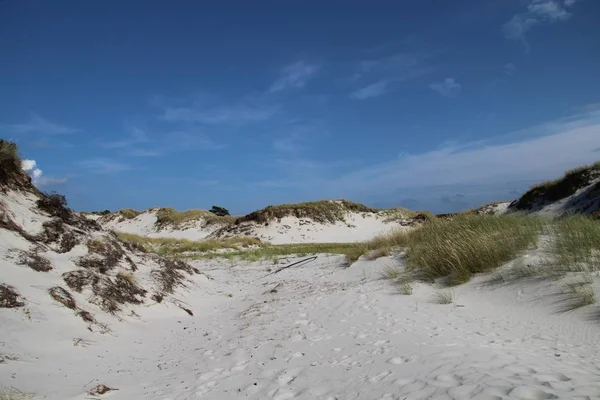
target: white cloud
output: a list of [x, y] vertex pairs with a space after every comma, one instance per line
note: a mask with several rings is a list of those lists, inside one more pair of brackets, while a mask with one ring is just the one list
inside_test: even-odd
[[22, 169], [30, 175], [32, 179], [33, 184], [40, 187], [49, 186], [54, 186], [63, 184], [67, 182], [67, 178], [50, 178], [43, 176], [43, 171], [37, 167], [37, 162], [34, 160], [26, 159], [22, 161]]
[[379, 82], [372, 84], [357, 90], [351, 93], [350, 96], [351, 98], [362, 100], [375, 97], [378, 97], [387, 93], [390, 81], [384, 80]]
[[[595, 150], [600, 146], [600, 110], [576, 115], [560, 120], [507, 135], [492, 141], [466, 143], [461, 145], [456, 144], [417, 154], [405, 154], [401, 157], [361, 168], [351, 168], [356, 166], [348, 165], [336, 174], [331, 170], [336, 161], [324, 163], [312, 160], [304, 160], [304, 165], [297, 166], [298, 160], [286, 160], [296, 167], [278, 181], [268, 181], [269, 186], [296, 187], [330, 197], [349, 196], [355, 198], [363, 196], [408, 193], [408, 190], [426, 192], [433, 188], [450, 187], [454, 193], [463, 193], [463, 188], [467, 187], [498, 191], [512, 183], [519, 182], [535, 182], [560, 176], [566, 169], [597, 161], [599, 155]], [[283, 161], [279, 161], [278, 167], [285, 171]]]
[[445, 97], [455, 97], [459, 95], [462, 89], [461, 85], [456, 82], [454, 78], [446, 78], [445, 80], [439, 83], [433, 83], [429, 85], [430, 88]]
[[51, 122], [43, 118], [36, 114], [31, 114], [29, 120], [23, 123], [17, 124], [8, 124], [2, 125], [2, 128], [11, 132], [19, 134], [33, 133], [52, 134], [56, 135], [65, 134], [71, 134], [79, 132], [79, 129], [77, 129]]
[[317, 65], [309, 64], [304, 61], [299, 61], [295, 63], [287, 66], [281, 71], [280, 77], [271, 85], [269, 92], [271, 93], [278, 92], [290, 88], [303, 88], [311, 78], [318, 72], [319, 68]]
[[576, 3], [576, 0], [565, 0], [563, 4], [558, 0], [528, 0], [527, 9], [522, 12], [516, 14], [507, 22], [502, 26], [506, 37], [510, 39], [516, 39], [522, 41], [527, 51], [529, 51], [529, 46], [525, 36], [526, 32], [535, 26], [554, 23], [568, 20], [573, 14], [567, 9], [571, 7]]

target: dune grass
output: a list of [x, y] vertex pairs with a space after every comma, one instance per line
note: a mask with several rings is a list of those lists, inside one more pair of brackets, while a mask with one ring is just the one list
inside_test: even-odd
[[359, 203], [342, 199], [340, 200], [323, 200], [311, 202], [306, 202], [294, 204], [282, 204], [268, 207], [254, 212], [238, 219], [238, 222], [254, 221], [258, 223], [265, 223], [288, 216], [293, 216], [299, 218], [309, 218], [317, 222], [326, 223], [345, 222], [345, 217], [347, 212], [365, 213], [374, 213], [382, 210], [369, 207]]
[[262, 243], [260, 247], [247, 250], [241, 250], [222, 253], [210, 253], [190, 254], [187, 258], [192, 259], [225, 258], [231, 260], [241, 260], [253, 262], [263, 260], [271, 260], [273, 264], [281, 263], [280, 257], [285, 258], [285, 256], [294, 256], [303, 257], [318, 254], [339, 254], [343, 255], [352, 250], [355, 244], [351, 243], [320, 243], [290, 244], [274, 245], [266, 243]]
[[202, 219], [208, 224], [221, 224], [225, 225], [233, 223], [237, 218], [233, 216], [219, 216], [206, 210], [194, 209], [179, 211], [172, 208], [160, 208], [157, 212], [157, 225], [169, 225], [177, 227], [180, 227], [189, 222], [196, 221]]
[[193, 241], [185, 239], [167, 238], [153, 238], [129, 233], [115, 232], [120, 240], [129, 243], [141, 246], [147, 251], [156, 253], [162, 255], [176, 255], [184, 253], [197, 252], [197, 253], [212, 252], [223, 249], [240, 250], [243, 248], [253, 246], [263, 246], [264, 244], [259, 239], [252, 237], [237, 237], [197, 241]]
[[122, 209], [118, 211], [118, 215], [119, 214], [125, 218], [127, 219], [131, 219], [135, 218], [141, 214], [143, 212], [132, 209], [126, 208], [127, 209]]
[[349, 261], [355, 261], [362, 254], [381, 254], [395, 248], [403, 248], [408, 251], [407, 271], [418, 272], [420, 278], [427, 281], [433, 281], [440, 278], [448, 278], [448, 284], [459, 284], [468, 281], [474, 274], [491, 271], [511, 260], [530, 247], [537, 244], [538, 237], [545, 229], [546, 225], [543, 219], [521, 215], [499, 216], [481, 215], [458, 215], [451, 219], [436, 219], [418, 228], [407, 231], [398, 231], [378, 237], [370, 241], [357, 246], [349, 256]]
[[555, 237], [551, 250], [551, 253], [557, 268], [570, 272], [596, 272], [600, 271], [600, 222], [584, 216], [571, 216], [573, 217], [561, 218], [554, 223]]

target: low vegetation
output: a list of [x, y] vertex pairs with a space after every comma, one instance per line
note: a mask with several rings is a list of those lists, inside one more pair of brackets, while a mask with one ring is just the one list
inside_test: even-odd
[[33, 398], [33, 394], [23, 392], [13, 387], [0, 387], [0, 400], [28, 400]]
[[17, 147], [15, 143], [0, 139], [0, 184], [5, 185], [11, 183], [17, 175], [22, 174], [21, 158], [19, 157]]
[[172, 208], [160, 208], [157, 212], [157, 225], [162, 226], [170, 225], [169, 226], [181, 227], [190, 222], [194, 221], [203, 220], [208, 224], [222, 224], [224, 225], [233, 223], [236, 218], [232, 216], [220, 216], [214, 213], [205, 210], [193, 209], [182, 211], [178, 211]]
[[300, 218], [309, 218], [317, 222], [326, 223], [345, 222], [345, 217], [347, 212], [365, 213], [372, 213], [382, 211], [362, 204], [341, 199], [343, 200], [324, 200], [312, 202], [306, 202], [294, 204], [285, 204], [270, 206], [237, 219], [236, 223], [251, 221], [262, 224], [288, 216]]
[[14, 287], [6, 284], [0, 283], [0, 308], [14, 308], [21, 307], [25, 305], [21, 297]]
[[118, 211], [118, 214], [125, 218], [126, 219], [131, 219], [135, 218], [141, 214], [143, 212], [132, 209], [126, 208], [127, 209], [122, 209]]
[[162, 255], [176, 255], [186, 253], [195, 253], [214, 252], [220, 250], [227, 250], [234, 251], [253, 246], [262, 246], [263, 244], [259, 239], [252, 237], [237, 237], [195, 241], [185, 239], [165, 238], [152, 238], [133, 234], [118, 232], [117, 235], [121, 241], [143, 247], [146, 251], [156, 253]]
[[600, 161], [594, 164], [580, 167], [566, 172], [562, 178], [546, 181], [539, 184], [535, 185], [520, 198], [511, 204], [511, 208], [515, 210], [528, 210], [541, 202], [550, 203], [568, 197], [583, 187], [590, 184], [593, 179], [600, 177]]
[[378, 237], [366, 243], [360, 244], [347, 257], [351, 263], [363, 254], [372, 255], [388, 254], [394, 248], [406, 250], [408, 257], [407, 270], [418, 273], [420, 279], [432, 281], [445, 277], [448, 284], [459, 284], [468, 281], [474, 274], [491, 271], [516, 257], [531, 246], [536, 246], [539, 234], [544, 231], [545, 223], [540, 218], [518, 215], [503, 216], [475, 215], [458, 215], [451, 219], [434, 219], [418, 228], [407, 231], [402, 230]]
[[439, 304], [449, 304], [453, 303], [454, 299], [453, 293], [451, 291], [445, 290], [439, 290], [441, 291], [437, 291], [434, 295], [434, 301]]

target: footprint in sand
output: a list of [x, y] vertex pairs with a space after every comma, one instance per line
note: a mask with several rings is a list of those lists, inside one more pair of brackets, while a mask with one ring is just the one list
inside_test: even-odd
[[389, 376], [393, 374], [392, 373], [391, 371], [384, 371], [368, 379], [369, 382], [372, 383], [377, 383], [383, 380]]

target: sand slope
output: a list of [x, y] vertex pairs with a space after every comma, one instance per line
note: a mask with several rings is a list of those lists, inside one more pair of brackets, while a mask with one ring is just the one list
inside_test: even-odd
[[197, 311], [193, 317], [158, 307], [140, 309], [140, 317], [115, 324], [112, 335], [97, 335], [77, 328], [71, 318], [58, 318], [52, 308], [41, 310], [29, 320], [18, 311], [2, 310], [2, 352], [20, 358], [0, 365], [0, 383], [34, 391], [48, 399], [87, 399], [86, 391], [100, 383], [119, 389], [104, 396], [111, 399], [306, 399], [501, 399], [600, 398], [600, 357], [596, 350], [600, 342], [600, 328], [578, 313], [558, 315], [543, 295], [550, 289], [546, 284], [491, 289], [476, 281], [455, 289], [456, 304], [442, 305], [432, 303], [433, 288], [418, 284], [412, 296], [400, 296], [388, 281], [378, 278], [381, 267], [396, 262], [390, 258], [358, 263], [346, 269], [340, 257], [322, 255], [317, 260], [269, 275], [276, 267], [268, 263], [238, 264], [216, 261], [197, 262], [196, 266], [208, 272], [215, 280], [202, 285], [202, 291], [191, 289], [185, 297], [190, 307]]
[[221, 227], [219, 224], [210, 224], [203, 219], [191, 221], [180, 227], [168, 226], [159, 226], [157, 223], [157, 209], [149, 209], [132, 219], [128, 219], [118, 214], [112, 214], [97, 218], [98, 221], [105, 229], [151, 237], [164, 237], [193, 240], [202, 240]]
[[209, 238], [240, 236], [253, 236], [265, 241], [275, 244], [306, 243], [346, 243], [366, 241], [378, 235], [383, 234], [395, 229], [406, 229], [398, 221], [387, 221], [388, 216], [382, 213], [354, 213], [350, 212], [345, 215], [345, 220], [333, 223], [317, 222], [309, 218], [299, 218], [292, 216], [288, 216], [271, 221], [267, 224], [260, 224], [253, 221], [245, 222], [218, 230], [211, 234]]

